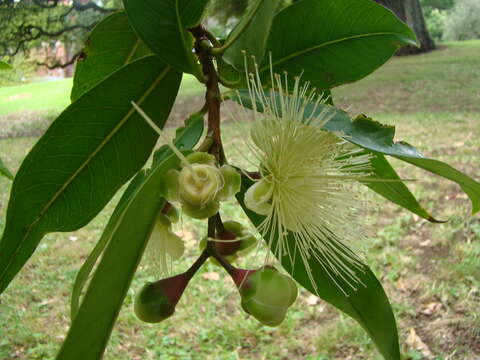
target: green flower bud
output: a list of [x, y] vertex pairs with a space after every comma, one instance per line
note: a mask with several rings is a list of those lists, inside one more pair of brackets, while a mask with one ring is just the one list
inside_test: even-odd
[[[231, 263], [236, 260], [239, 256], [244, 255], [250, 251], [256, 243], [257, 239], [247, 231], [247, 230], [241, 223], [234, 221], [227, 221], [223, 223], [225, 231], [216, 233], [216, 241], [213, 243], [218, 254], [222, 255], [227, 261]], [[208, 238], [204, 236], [199, 244], [200, 250], [205, 249]], [[211, 260], [214, 264], [219, 265], [217, 261], [212, 257]]]
[[258, 271], [248, 273], [244, 281], [236, 285], [240, 287], [240, 292], [242, 299], [241, 305], [244, 310], [253, 316], [262, 323], [269, 326], [278, 326], [284, 319], [289, 306], [291, 306], [297, 297], [298, 292], [297, 287], [293, 280], [289, 277], [278, 272], [274, 268], [266, 267]]
[[272, 184], [263, 179], [253, 185], [246, 191], [244, 199], [246, 207], [255, 212], [261, 215], [268, 215], [272, 209], [272, 205], [271, 201], [272, 197]]
[[166, 319], [175, 313], [175, 307], [184, 291], [189, 281], [184, 273], [176, 276], [158, 281], [154, 283], [146, 283], [135, 298], [134, 307], [134, 311], [137, 317], [141, 320], [150, 323], [157, 323]]
[[216, 159], [214, 155], [204, 152], [194, 152], [190, 154], [186, 157], [186, 158], [190, 164], [195, 164], [193, 163], [199, 164], [203, 164], [215, 166], [216, 162]]
[[205, 219], [210, 217], [216, 214], [219, 209], [219, 205], [218, 201], [212, 201], [203, 206], [193, 206], [187, 203], [183, 203], [182, 208], [183, 211], [187, 216], [198, 219]]
[[213, 201], [216, 196], [223, 186], [223, 179], [220, 170], [214, 166], [202, 164], [192, 164], [188, 167], [184, 167], [181, 171], [178, 178], [179, 186], [179, 196], [182, 202], [183, 203], [198, 207], [204, 206]]
[[223, 165], [220, 169], [222, 175], [224, 180], [224, 186], [219, 192], [217, 196], [217, 200], [223, 201], [228, 200], [239, 192], [241, 187], [241, 176], [239, 172], [235, 170], [232, 166], [227, 165]]

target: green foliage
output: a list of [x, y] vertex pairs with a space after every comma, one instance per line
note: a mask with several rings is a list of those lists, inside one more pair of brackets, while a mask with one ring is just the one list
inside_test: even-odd
[[[55, 121], [25, 159], [13, 184], [8, 210], [6, 226], [0, 245], [2, 256], [0, 260], [0, 290], [4, 290], [10, 281], [34, 251], [44, 234], [55, 231], [72, 231], [85, 225], [100, 211], [120, 187], [143, 166], [154, 146], [157, 136], [146, 124], [138, 120], [138, 115], [131, 110], [130, 102], [133, 98], [147, 110], [156, 109], [160, 100], [161, 110], [153, 115], [159, 126], [163, 125], [169, 113], [180, 84], [181, 75], [151, 55], [130, 64], [95, 87], [65, 110]], [[136, 147], [119, 146], [119, 142], [128, 142], [135, 141]], [[120, 87], [123, 91], [115, 92]]]
[[278, 0], [257, 0], [253, 2], [248, 11], [239, 23], [233, 29], [229, 34], [225, 41], [225, 47], [229, 47], [225, 53], [224, 58], [228, 62], [235, 68], [240, 71], [245, 70], [245, 62], [247, 57], [254, 56], [256, 63], [261, 63], [264, 57], [266, 44], [275, 12], [278, 7]]
[[199, 67], [192, 51], [193, 43], [193, 37], [186, 30], [192, 27], [199, 23], [207, 2], [207, 0], [196, 1], [188, 0], [169, 0], [161, 2], [149, 0], [139, 2], [134, 0], [125, 0], [124, 3], [126, 11], [132, 26], [139, 35], [142, 40], [160, 57], [166, 62], [178, 70], [200, 76], [199, 71]]
[[[346, 83], [356, 81], [366, 76], [387, 61], [401, 45], [415, 44], [416, 38], [414, 32], [395, 17], [385, 8], [369, 0], [360, 0], [353, 3], [349, 0], [329, 1], [304, 0], [287, 7], [275, 16], [265, 52], [270, 53], [274, 73], [282, 74], [285, 70], [291, 77], [301, 75], [315, 87], [322, 89], [328, 89]], [[267, 80], [270, 75], [270, 60], [267, 56], [260, 65], [260, 74]], [[303, 19], [300, 21], [292, 21], [292, 19]]]
[[123, 11], [119, 11], [108, 16], [101, 21], [92, 31], [86, 41], [86, 45], [77, 61], [71, 97], [72, 101], [74, 101], [112, 73], [123, 66], [140, 58], [151, 54], [151, 52], [137, 36], [131, 28], [126, 15]]
[[13, 69], [12, 66], [5, 62], [1, 61], [0, 62], [0, 70], [9, 70]]
[[[314, 100], [326, 90], [363, 78], [385, 63], [401, 45], [416, 44], [414, 32], [383, 7], [369, 0], [299, 1], [277, 13], [280, 2], [265, 0], [254, 1], [225, 40], [216, 38], [200, 25], [209, 1], [178, 0], [152, 1], [124, 0], [125, 10], [106, 17], [92, 32], [79, 61], [72, 92], [72, 103], [55, 121], [29, 153], [17, 173], [12, 187], [4, 232], [0, 242], [0, 292], [4, 290], [34, 251], [46, 233], [74, 231], [87, 224], [129, 179], [136, 175], [125, 191], [99, 241], [77, 276], [72, 297], [72, 325], [56, 359], [100, 359], [156, 221], [165, 216], [178, 198], [186, 215], [195, 218], [208, 218], [205, 246], [200, 256], [182, 276], [186, 283], [212, 257], [234, 280], [240, 291], [243, 309], [267, 325], [279, 325], [296, 296], [291, 276], [306, 289], [355, 319], [367, 332], [385, 359], [400, 360], [397, 329], [392, 309], [382, 286], [366, 265], [349, 261], [350, 250], [341, 241], [329, 243], [336, 236], [329, 227], [321, 228], [327, 243], [309, 245], [317, 239], [299, 218], [299, 227], [282, 226], [289, 220], [275, 213], [282, 225], [277, 230], [272, 223], [265, 225], [263, 216], [248, 209], [243, 196], [254, 179], [273, 177], [273, 172], [262, 163], [257, 174], [243, 171], [242, 191], [237, 199], [287, 273], [280, 275], [271, 287], [255, 286], [253, 298], [250, 285], [238, 280], [238, 274], [248, 274], [252, 270], [236, 269], [214, 243], [238, 243], [242, 238], [223, 225], [219, 201], [234, 194], [239, 186], [239, 175], [227, 162], [221, 139], [219, 82], [228, 87], [245, 87], [248, 81], [243, 66], [245, 49], [248, 60], [253, 54], [259, 66], [247, 66], [267, 88], [265, 94], [259, 91], [260, 82], [254, 92], [240, 89], [241, 104], [261, 112], [265, 103], [288, 101], [292, 95], [279, 94], [270, 80], [272, 72], [299, 78], [313, 85], [312, 93], [298, 92], [299, 81], [293, 81], [298, 98], [287, 114], [281, 114], [282, 104], [273, 107], [277, 110], [273, 120], [293, 118], [299, 126], [313, 126], [305, 120], [327, 117], [322, 131], [334, 133], [371, 155], [372, 174], [357, 179], [387, 199], [430, 221], [436, 221], [419, 203], [383, 155], [388, 155], [457, 182], [471, 199], [474, 213], [480, 210], [480, 183], [440, 161], [423, 157], [415, 147], [403, 142], [394, 142], [394, 129], [362, 115], [352, 120], [347, 113]], [[205, 106], [176, 131], [176, 147], [187, 150], [197, 146], [196, 153], [187, 157], [171, 144], [155, 153], [150, 170], [140, 170], [152, 153], [159, 133], [166, 140], [162, 129], [174, 104], [183, 73], [190, 73], [206, 86]], [[273, 201], [292, 201], [296, 199], [276, 199], [272, 184], [259, 195], [264, 208], [259, 213], [272, 215]], [[162, 261], [168, 259], [168, 237], [160, 238]], [[207, 134], [198, 146], [206, 112], [208, 116]], [[274, 290], [291, 286], [285, 298], [275, 297]], [[311, 179], [306, 178], [297, 186], [309, 189]], [[148, 321], [153, 320], [141, 309], [137, 314]], [[335, 156], [331, 156], [330, 162], [346, 166]], [[163, 319], [174, 313], [170, 310], [154, 320]], [[341, 264], [333, 271], [328, 268], [332, 262]], [[173, 297], [177, 302], [184, 288]], [[299, 242], [299, 236], [308, 240], [306, 244]], [[353, 285], [347, 278], [360, 279]], [[280, 299], [282, 311], [275, 311]], [[92, 280], [88, 279], [98, 261]], [[290, 139], [272, 139], [280, 143]], [[337, 213], [329, 215], [335, 222]], [[325, 253], [322, 245], [331, 247]], [[332, 191], [328, 186], [319, 190]], [[289, 85], [283, 91], [289, 94]]]
[[138, 187], [125, 205], [114, 228], [111, 240], [105, 249], [104, 254], [91, 281], [82, 303], [59, 353], [56, 359], [96, 359], [101, 358], [120, 309], [144, 250], [158, 212], [164, 204], [162, 197], [163, 175], [168, 169], [178, 165], [178, 158], [171, 156], [157, 166], [148, 174], [138, 175], [144, 176], [144, 180]]
[[448, 16], [449, 12], [450, 11], [440, 10], [436, 8], [431, 8], [427, 7], [424, 11], [424, 15], [427, 27], [429, 33], [434, 39], [438, 41], [442, 40], [444, 35], [445, 21]]
[[421, 3], [422, 7], [426, 7], [433, 8], [439, 10], [447, 10], [453, 7], [455, 0], [420, 0], [420, 5]]
[[464, 40], [480, 38], [480, 2], [473, 0], [456, 0], [455, 5], [444, 21], [444, 31], [443, 38], [449, 40]]

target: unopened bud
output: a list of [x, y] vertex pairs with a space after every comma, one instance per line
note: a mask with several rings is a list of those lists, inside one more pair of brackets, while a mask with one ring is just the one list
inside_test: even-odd
[[291, 306], [295, 300], [298, 292], [297, 287], [293, 280], [289, 277], [280, 273], [270, 266], [257, 271], [244, 274], [239, 274], [244, 276], [241, 281], [234, 279], [239, 289], [242, 299], [241, 305], [244, 310], [253, 316], [262, 323], [269, 326], [278, 326], [284, 319], [289, 306]]
[[223, 179], [219, 169], [212, 165], [198, 164], [191, 164], [191, 165], [182, 169], [178, 177], [179, 187], [179, 196], [183, 204], [188, 204], [194, 207], [201, 207], [213, 201], [216, 196], [223, 186]]
[[263, 179], [253, 185], [246, 191], [244, 199], [246, 207], [255, 212], [261, 215], [268, 215], [272, 208], [272, 191], [273, 193], [272, 184]]
[[171, 316], [175, 312], [175, 308], [188, 283], [188, 279], [184, 273], [176, 276], [165, 279], [152, 283], [145, 284], [135, 298], [134, 307], [134, 311], [137, 317], [141, 320], [150, 323], [156, 323], [164, 320]]

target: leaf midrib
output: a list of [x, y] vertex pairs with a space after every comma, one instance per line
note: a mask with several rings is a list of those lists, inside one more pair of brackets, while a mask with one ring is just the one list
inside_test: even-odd
[[[112, 130], [107, 136], [87, 158], [83, 163], [51, 198], [31, 224], [26, 226], [26, 232], [19, 243], [0, 276], [0, 280], [2, 279], [16, 257], [22, 246], [36, 225], [43, 217], [49, 209], [65, 190], [74, 180], [88, 165], [93, 159], [106, 145], [130, 118], [135, 111], [136, 110], [132, 107], [121, 120]], [[137, 105], [141, 105], [147, 96], [153, 91], [160, 81], [164, 78], [171, 68], [167, 65], [163, 71], [159, 75], [152, 84], [137, 101]]]
[[325, 42], [305, 49], [300, 51], [295, 52], [280, 59], [276, 61], [262, 67], [259, 72], [261, 73], [265, 71], [270, 69], [270, 65], [273, 68], [278, 65], [288, 61], [293, 58], [300, 56], [309, 52], [317, 50], [324, 47], [345, 41], [370, 37], [379, 36], [398, 36], [402, 34], [394, 32], [378, 32], [376, 33], [370, 33], [350, 36], [337, 39]]

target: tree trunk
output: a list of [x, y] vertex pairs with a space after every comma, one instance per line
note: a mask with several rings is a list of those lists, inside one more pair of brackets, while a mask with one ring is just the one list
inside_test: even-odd
[[435, 44], [427, 30], [419, 0], [373, 0], [376, 2], [388, 8], [396, 14], [399, 18], [410, 26], [415, 32], [420, 43], [420, 48], [413, 46], [405, 46], [397, 51], [397, 55], [408, 55], [422, 53], [435, 49]]

